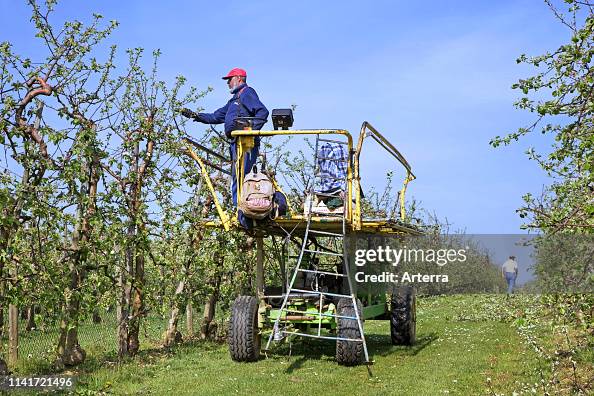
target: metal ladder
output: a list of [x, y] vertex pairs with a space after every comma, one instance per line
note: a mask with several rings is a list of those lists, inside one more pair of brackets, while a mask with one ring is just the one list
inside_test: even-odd
[[[340, 341], [362, 342], [365, 362], [369, 364], [369, 357], [363, 330], [362, 321], [353, 290], [352, 280], [349, 275], [349, 265], [345, 242], [346, 234], [346, 211], [347, 205], [346, 196], [343, 200], [343, 213], [313, 213], [313, 207], [314, 195], [329, 197], [339, 197], [341, 189], [346, 193], [348, 180], [348, 171], [344, 178], [337, 178], [321, 174], [319, 160], [335, 161], [346, 163], [348, 167], [350, 153], [346, 152], [346, 158], [338, 159], [333, 158], [319, 157], [319, 150], [320, 142], [347, 145], [347, 142], [320, 138], [320, 134], [316, 136], [314, 166], [314, 175], [307, 213], [307, 221], [303, 241], [294, 271], [291, 278], [288, 289], [284, 295], [279, 314], [274, 323], [273, 330], [268, 339], [265, 350], [268, 350], [273, 339], [277, 340], [277, 335], [299, 336]], [[308, 312], [307, 315], [316, 315], [318, 319], [318, 325], [317, 334], [304, 333], [295, 331], [289, 331], [279, 328], [279, 324], [284, 314], [291, 313], [304, 313], [288, 309], [287, 304], [290, 298], [302, 298], [319, 296], [319, 312]], [[300, 271], [306, 278], [306, 274], [312, 274], [317, 281], [319, 275], [326, 275], [347, 278], [348, 294], [331, 293], [319, 290], [305, 290], [295, 287], [295, 282]], [[360, 336], [356, 338], [347, 338], [335, 336], [327, 336], [321, 335], [322, 317], [331, 317], [345, 319], [356, 320]], [[343, 274], [320, 270], [317, 264], [314, 269], [302, 268], [305, 254], [326, 255], [343, 258]], [[339, 298], [348, 298], [351, 302], [355, 316], [322, 313], [325, 296]], [[309, 235], [325, 238], [333, 238], [342, 242], [343, 253], [337, 253], [325, 251], [307, 249]], [[312, 229], [312, 215], [321, 216], [340, 217], [342, 224], [342, 233], [338, 233]], [[342, 185], [336, 193], [332, 194], [315, 193], [317, 185], [316, 181], [325, 180], [342, 180]], [[314, 287], [318, 289], [318, 281]]]

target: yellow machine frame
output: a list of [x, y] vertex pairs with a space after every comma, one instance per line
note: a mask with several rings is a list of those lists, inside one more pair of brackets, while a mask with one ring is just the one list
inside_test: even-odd
[[[237, 199], [239, 203], [244, 175], [243, 165], [245, 153], [254, 147], [254, 137], [259, 136], [323, 135], [341, 135], [346, 137], [350, 158], [347, 169], [347, 179], [348, 183], [346, 200], [346, 220], [353, 231], [394, 234], [398, 233], [421, 234], [418, 230], [406, 224], [405, 195], [408, 183], [416, 178], [404, 156], [383, 136], [369, 122], [363, 122], [356, 149], [353, 151], [353, 139], [348, 131], [339, 129], [291, 130], [235, 130], [230, 134], [237, 139], [237, 155], [238, 161], [234, 164], [237, 177]], [[361, 205], [361, 188], [359, 168], [361, 151], [366, 137], [372, 138], [405, 168], [406, 174], [402, 187], [399, 191], [400, 221], [396, 221], [389, 219], [363, 219]], [[186, 151], [200, 166], [202, 175], [212, 195], [220, 221], [208, 221], [202, 224], [212, 227], [223, 227], [227, 232], [233, 227], [239, 227], [236, 207], [233, 218], [224, 210], [218, 198], [204, 161], [188, 146]], [[298, 228], [300, 224], [305, 222], [306, 217], [297, 213], [290, 206], [288, 216], [274, 220], [277, 225]], [[332, 217], [312, 215], [312, 224], [316, 224], [316, 228], [330, 230], [338, 226], [342, 227], [342, 220], [333, 221]], [[272, 182], [277, 190], [282, 192], [277, 182], [272, 177]], [[267, 224], [261, 231], [266, 231]]]

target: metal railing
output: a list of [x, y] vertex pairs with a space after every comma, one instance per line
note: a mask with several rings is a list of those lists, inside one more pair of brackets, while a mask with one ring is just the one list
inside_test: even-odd
[[[362, 125], [357, 147], [353, 149], [353, 139], [348, 131], [339, 129], [286, 130], [235, 130], [230, 134], [237, 139], [237, 161], [233, 164], [237, 178], [237, 201], [241, 200], [241, 189], [244, 176], [244, 167], [239, 165], [245, 162], [245, 154], [254, 147], [256, 136], [283, 136], [306, 135], [341, 135], [347, 138], [349, 158], [347, 169], [347, 174], [346, 219], [354, 231], [361, 230], [362, 221], [360, 168], [359, 167], [364, 138], [370, 137], [375, 141], [405, 168], [406, 174], [402, 187], [399, 191], [398, 196], [400, 218], [403, 222], [406, 218], [405, 203], [405, 195], [408, 183], [416, 178], [410, 165], [402, 154], [366, 120]], [[206, 168], [207, 162], [199, 157], [190, 146], [196, 143], [188, 140], [187, 152], [199, 165], [203, 176], [212, 195], [221, 223], [211, 222], [204, 223], [208, 226], [223, 226], [227, 232], [232, 225], [237, 225], [237, 208], [234, 208], [235, 212], [233, 217], [225, 211], [216, 193]], [[271, 178], [276, 190], [283, 192], [275, 179]], [[289, 208], [292, 218], [300, 217]]]

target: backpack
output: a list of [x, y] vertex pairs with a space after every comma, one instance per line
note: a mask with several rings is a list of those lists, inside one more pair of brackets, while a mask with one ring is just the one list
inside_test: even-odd
[[275, 191], [273, 198], [273, 208], [270, 214], [270, 218], [273, 220], [280, 216], [285, 216], [288, 210], [287, 200], [284, 194], [279, 191]]
[[273, 208], [273, 197], [275, 192], [273, 184], [265, 174], [258, 172], [255, 165], [250, 172], [244, 178], [241, 191], [241, 196], [239, 204], [239, 208], [246, 217], [259, 220], [266, 218], [271, 212]]

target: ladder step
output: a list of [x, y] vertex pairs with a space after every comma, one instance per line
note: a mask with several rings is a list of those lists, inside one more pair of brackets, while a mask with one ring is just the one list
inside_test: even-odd
[[341, 318], [346, 319], [357, 320], [357, 318], [348, 316], [331, 314], [327, 314], [316, 312], [307, 312], [295, 310], [288, 309], [284, 308], [286, 309], [282, 309], [283, 312], [296, 313], [319, 316], [328, 317]]
[[344, 162], [348, 162], [348, 158], [346, 159], [339, 159], [327, 157], [317, 157], [317, 159], [327, 160], [327, 161]]
[[315, 253], [341, 257], [345, 255], [341, 253], [328, 252], [313, 250], [308, 249], [304, 249], [304, 252]]
[[319, 274], [321, 274], [333, 276], [346, 277], [346, 275], [344, 274], [335, 273], [327, 271], [313, 270], [311, 270], [299, 268], [298, 270], [304, 272]]
[[320, 192], [315, 192], [315, 195], [320, 196], [334, 198], [340, 198], [340, 193], [336, 194], [332, 194]]
[[347, 298], [352, 298], [352, 296], [348, 295], [332, 293], [328, 292], [322, 292], [309, 290], [305, 290], [293, 288], [291, 291], [299, 292], [309, 294], [326, 295], [334, 297]]
[[348, 142], [341, 141], [337, 140], [327, 139], [322, 138], [318, 138], [318, 141], [328, 142], [341, 144], [346, 145], [348, 145]]
[[323, 235], [338, 237], [344, 237], [344, 235], [339, 233], [335, 233], [323, 231], [314, 230], [310, 229], [309, 232], [312, 233]]
[[356, 338], [358, 339], [340, 337], [322, 336], [315, 335], [311, 334], [295, 332], [282, 330], [282, 333], [289, 335], [293, 335], [306, 337], [324, 339], [333, 340], [348, 341], [359, 342], [363, 342], [363, 338]]

